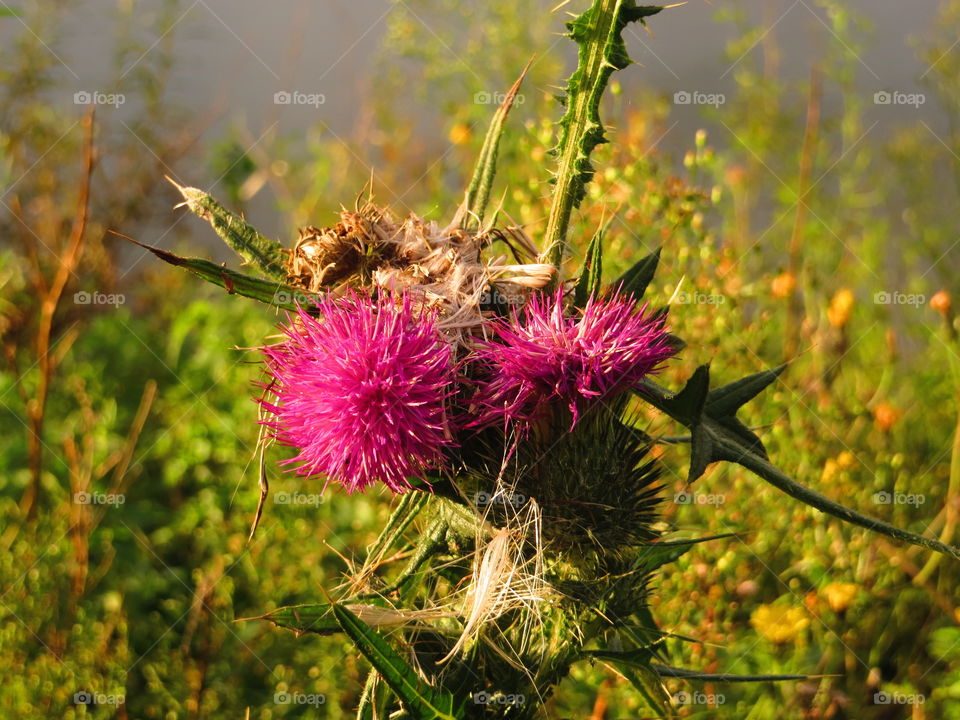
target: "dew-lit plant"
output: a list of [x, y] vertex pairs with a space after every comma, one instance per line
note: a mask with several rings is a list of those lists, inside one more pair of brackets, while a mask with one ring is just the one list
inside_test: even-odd
[[[614, 283], [602, 282], [604, 232], [598, 228], [580, 268], [568, 274], [568, 224], [592, 177], [591, 153], [605, 138], [598, 107], [611, 73], [630, 63], [621, 35], [625, 27], [661, 11], [629, 0], [597, 0], [567, 26], [579, 49], [579, 66], [568, 82], [556, 153], [555, 189], [543, 237], [536, 241], [518, 227], [501, 227], [485, 218], [501, 135], [520, 81], [512, 88], [493, 120], [463, 204], [446, 228], [414, 216], [400, 221], [371, 201], [342, 212], [338, 223], [328, 228], [305, 228], [290, 250], [265, 237], [200, 190], [180, 186], [187, 207], [204, 218], [259, 273], [258, 277], [150, 248], [157, 255], [235, 293], [291, 311], [280, 342], [262, 348], [264, 439], [296, 449], [282, 461], [302, 475], [338, 483], [351, 493], [381, 482], [402, 497], [360, 568], [321, 602], [272, 610], [262, 618], [298, 632], [346, 633], [372, 667], [357, 711], [360, 718], [538, 717], [554, 689], [578, 662], [606, 662], [633, 683], [653, 712], [666, 717], [675, 712], [662, 677], [707, 678], [697, 668], [672, 668], [648, 600], [658, 571], [702, 539], [672, 537], [658, 514], [661, 472], [642, 420], [656, 410], [689, 429], [689, 484], [699, 479], [711, 462], [736, 462], [794, 498], [857, 525], [958, 558], [959, 549], [859, 514], [797, 483], [770, 462], [760, 438], [736, 416], [739, 409], [777, 379], [782, 367], [711, 388], [709, 366], [698, 367], [681, 390], [669, 391], [653, 379], [684, 344], [669, 333], [666, 308], [651, 309], [643, 298], [659, 263], [659, 252], [640, 259]], [[798, 675], [722, 678], [768, 681], [806, 676]], [[414, 537], [408, 532], [418, 517], [423, 529]], [[406, 559], [396, 571], [390, 558]]]

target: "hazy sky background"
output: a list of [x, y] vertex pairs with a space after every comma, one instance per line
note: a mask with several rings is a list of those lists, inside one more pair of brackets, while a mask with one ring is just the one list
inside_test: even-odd
[[[198, 109], [221, 99], [235, 116], [243, 115], [254, 128], [270, 115], [273, 92], [291, 87], [325, 94], [322, 120], [339, 133], [351, 130], [353, 112], [368, 85], [373, 55], [381, 42], [392, 3], [387, 0], [272, 0], [268, 2], [241, 2], [237, 0], [184, 0], [173, 35], [179, 62], [171, 88], [173, 100]], [[651, 34], [633, 26], [626, 37], [632, 57], [641, 65], [619, 76], [626, 88], [637, 81], [671, 94], [677, 87], [721, 91], [732, 87], [730, 64], [722, 55], [734, 29], [713, 19], [717, 8], [731, 3], [691, 0], [685, 5], [662, 13], [651, 20]], [[874, 27], [869, 45], [859, 57], [859, 82], [865, 90], [888, 88], [910, 92], [919, 89], [918, 78], [926, 71], [909, 42], [928, 33], [939, 4], [938, 0], [846, 0], [845, 5], [869, 18]], [[83, 88], [104, 88], [114, 75], [111, 36], [118, 3], [107, 0], [76, 2], [65, 28], [64, 79]], [[762, 25], [766, 20], [782, 49], [784, 70], [803, 77], [822, 47], [827, 29], [824, 12], [810, 0], [746, 0], [740, 4]], [[545, 20], [559, 32], [567, 10], [587, 5], [575, 0], [558, 12], [548, 12], [557, 1], [542, 2]], [[317, 118], [312, 110], [286, 113], [283, 122], [286, 128], [305, 126]], [[7, 20], [0, 25], [0, 43], [26, 30], [19, 20]], [[155, 14], [161, 5], [157, 0], [136, 2], [137, 13]], [[430, 36], [429, 18], [422, 18], [425, 37]], [[460, 62], [454, 50], [450, 51], [450, 63]], [[565, 48], [572, 63], [572, 47]]]
[[[324, 105], [282, 108], [279, 131], [293, 135], [320, 121], [340, 137], [349, 137], [356, 121], [356, 110], [369, 88], [374, 55], [380, 46], [394, 2], [383, 0], [273, 0], [269, 2], [241, 2], [237, 0], [183, 0], [172, 35], [177, 61], [170, 86], [170, 100], [177, 105], [202, 111], [217, 103], [224, 109], [221, 121], [209, 131], [213, 138], [231, 123], [242, 122], [254, 136], [279, 115], [272, 96], [281, 89], [324, 94]], [[734, 87], [730, 61], [724, 59], [724, 50], [736, 30], [728, 23], [717, 23], [715, 14], [725, 1], [690, 0], [686, 5], [665, 11], [650, 21], [650, 34], [638, 26], [629, 28], [626, 44], [638, 65], [619, 74], [627, 104], [639, 83], [670, 96], [677, 90], [730, 93]], [[857, 85], [868, 99], [878, 90], [924, 92], [921, 80], [928, 68], [918, 59], [914, 44], [930, 32], [940, 1], [848, 0], [845, 6], [869, 18], [874, 28], [864, 51], [857, 58]], [[123, 91], [123, 86], [110, 85], [116, 76], [113, 48], [119, 7], [132, 3], [144, 21], [162, 7], [160, 0], [90, 0], [73, 3], [63, 29], [63, 43], [58, 48], [64, 86], [78, 90]], [[740, 4], [760, 26], [768, 27], [782, 51], [781, 66], [787, 75], [803, 80], [831, 34], [823, 11], [810, 0], [746, 0]], [[914, 120], [919, 116], [939, 131], [946, 127], [945, 117], [932, 98], [921, 108], [867, 106], [867, 120], [894, 126], [899, 119]], [[704, 123], [701, 107], [675, 107], [670, 121], [678, 124], [662, 142], [662, 150], [680, 153], [691, 145], [693, 132]], [[581, 10], [587, 0], [573, 0], [562, 11], [550, 12], [556, 1], [543, 2], [543, 19], [559, 34], [567, 10]], [[0, 23], [0, 43], [7, 44], [17, 33], [32, 32], [23, 21], [9, 18]], [[567, 53], [567, 75], [574, 61], [574, 46], [565, 40], [558, 45]], [[420, 31], [431, 37], [430, 18], [421, 17]], [[80, 114], [69, 96], [64, 96], [65, 112]], [[146, 38], [148, 45], [162, 46], [169, 38]], [[447, 140], [440, 135], [434, 139], [439, 155]], [[453, 49], [448, 60], [455, 65], [461, 62]], [[825, 97], [827, 107], [838, 99]], [[268, 198], [257, 198], [265, 209]]]

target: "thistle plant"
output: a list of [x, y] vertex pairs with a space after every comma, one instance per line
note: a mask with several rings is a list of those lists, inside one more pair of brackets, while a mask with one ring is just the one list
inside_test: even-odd
[[189, 209], [206, 219], [257, 276], [154, 249], [156, 255], [228, 290], [289, 311], [279, 342], [263, 347], [262, 405], [265, 442], [293, 448], [281, 463], [302, 476], [337, 483], [350, 493], [382, 483], [401, 498], [363, 564], [321, 602], [272, 610], [260, 618], [300, 633], [345, 633], [371, 666], [358, 711], [358, 718], [541, 718], [545, 701], [577, 662], [599, 662], [612, 666], [635, 686], [652, 711], [667, 718], [675, 713], [662, 678], [773, 681], [807, 676], [738, 677], [670, 666], [663, 633], [648, 607], [658, 571], [700, 541], [673, 536], [660, 518], [661, 469], [643, 425], [650, 412], [661, 412], [688, 429], [690, 484], [713, 462], [736, 462], [796, 499], [854, 524], [957, 558], [958, 548], [903, 530], [839, 505], [791, 479], [771, 462], [759, 437], [736, 416], [739, 409], [779, 378], [781, 367], [711, 388], [709, 366], [700, 366], [678, 392], [665, 389], [655, 378], [684, 345], [670, 333], [667, 311], [643, 300], [659, 262], [659, 251], [638, 261], [612, 284], [602, 282], [604, 232], [599, 228], [578, 271], [567, 260], [569, 220], [592, 176], [591, 152], [605, 138], [598, 108], [610, 74], [630, 64], [621, 35], [628, 23], [641, 22], [663, 9], [626, 0], [593, 0], [591, 7], [567, 25], [579, 49], [579, 66], [568, 82], [556, 156], [555, 189], [544, 236], [538, 242], [520, 229], [485, 220], [500, 139], [520, 81], [510, 90], [491, 125], [464, 201], [445, 228], [412, 215], [401, 222], [368, 199], [329, 228], [305, 227], [291, 249], [268, 239], [200, 190], [178, 186]]

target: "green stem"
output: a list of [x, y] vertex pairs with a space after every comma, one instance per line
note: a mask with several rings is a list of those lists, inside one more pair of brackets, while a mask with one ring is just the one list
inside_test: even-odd
[[572, 212], [585, 197], [585, 185], [594, 174], [589, 157], [596, 146], [606, 141], [599, 113], [601, 99], [611, 73], [631, 63], [621, 35], [627, 24], [657, 13], [662, 8], [654, 6], [636, 6], [636, 0], [593, 0], [591, 7], [566, 25], [578, 46], [578, 67], [568, 81], [565, 101], [566, 111], [559, 124], [559, 137], [556, 149], [557, 165], [554, 188], [541, 257], [559, 269], [565, 254], [567, 232]]
[[960, 549], [935, 539], [929, 538], [900, 528], [880, 520], [864, 515], [833, 501], [793, 480], [778, 468], [754, 453], [744, 453], [738, 462], [781, 491], [825, 513], [832, 515], [852, 524], [881, 533], [898, 540], [930, 549], [960, 560]]
[[740, 438], [733, 436], [712, 417], [708, 415], [692, 418], [680, 415], [671, 404], [684, 393], [676, 395], [651, 380], [645, 379], [640, 390], [647, 401], [669, 414], [672, 408], [672, 417], [692, 430], [709, 436], [713, 446], [706, 461], [726, 460], [738, 463], [783, 492], [814, 508], [850, 523], [888, 536], [901, 541], [934, 550], [960, 560], [960, 548], [897, 527], [878, 519], [872, 518], [840, 504], [798, 483], [755, 451], [741, 444]]
[[[954, 433], [951, 455], [949, 478], [945, 501], [945, 523], [939, 539], [945, 543], [951, 543], [956, 530], [958, 519], [958, 502], [960, 502], [960, 410], [958, 415]], [[954, 399], [960, 407], [960, 364], [951, 344], [956, 346], [952, 323], [948, 323], [948, 341], [947, 352], [954, 388]], [[926, 564], [913, 579], [915, 585], [924, 585], [939, 565], [941, 555], [936, 555], [929, 558]]]

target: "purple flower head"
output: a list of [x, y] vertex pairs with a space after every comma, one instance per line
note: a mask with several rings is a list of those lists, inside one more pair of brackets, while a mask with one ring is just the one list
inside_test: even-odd
[[321, 474], [344, 485], [348, 492], [364, 489], [379, 480], [399, 494], [411, 487], [408, 477], [423, 477], [426, 470], [443, 464], [443, 448], [451, 443], [445, 408], [454, 378], [451, 348], [436, 331], [436, 314], [416, 310], [407, 296], [398, 302], [388, 295], [376, 300], [352, 293], [336, 300], [327, 298], [318, 302], [320, 317], [313, 317], [300, 307], [295, 321], [284, 327], [285, 341], [264, 349], [265, 362], [273, 381], [271, 389], [276, 403], [262, 402], [274, 417], [267, 422], [280, 443], [299, 449], [299, 454], [285, 463], [299, 463], [297, 473], [307, 476]]
[[645, 304], [639, 311], [633, 300], [622, 296], [603, 298], [591, 297], [581, 312], [571, 317], [564, 314], [563, 288], [551, 295], [535, 294], [520, 313], [515, 312], [508, 320], [494, 321], [495, 339], [478, 343], [477, 360], [488, 374], [473, 399], [480, 408], [476, 424], [483, 426], [508, 421], [528, 424], [541, 415], [554, 400], [564, 403], [570, 411], [575, 425], [586, 403], [637, 385], [644, 376], [660, 369], [663, 362], [675, 352], [668, 341], [664, 314], [647, 313]]

